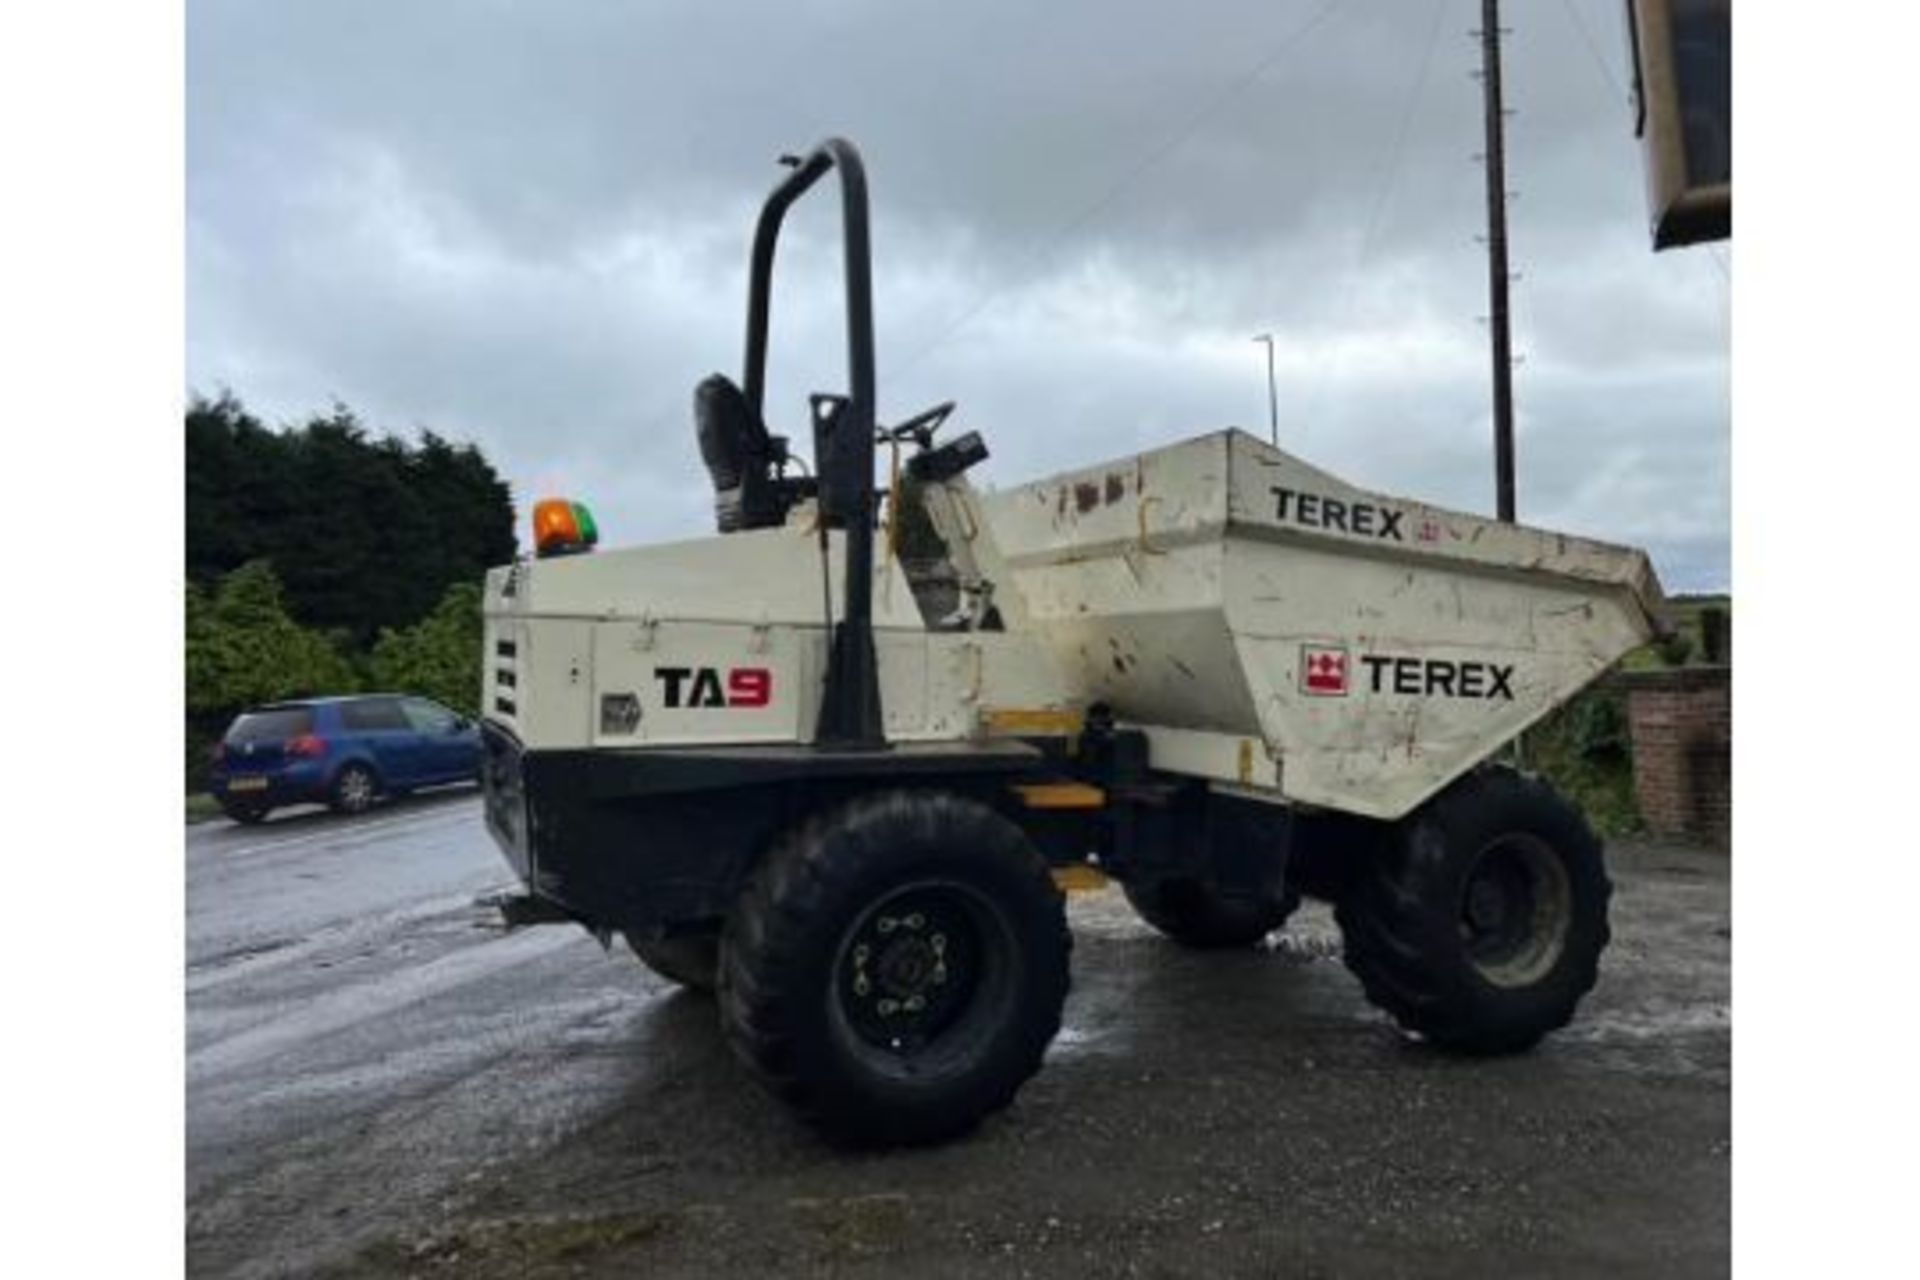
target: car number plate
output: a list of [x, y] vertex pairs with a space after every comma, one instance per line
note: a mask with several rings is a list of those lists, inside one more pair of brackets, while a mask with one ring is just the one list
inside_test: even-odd
[[254, 791], [265, 790], [269, 781], [263, 777], [241, 777], [231, 779], [228, 784], [229, 792]]

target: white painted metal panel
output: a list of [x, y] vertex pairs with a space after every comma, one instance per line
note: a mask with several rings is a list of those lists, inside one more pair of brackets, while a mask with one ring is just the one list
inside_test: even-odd
[[[1646, 556], [1636, 551], [1362, 491], [1243, 433], [1225, 432], [975, 500], [1031, 621], [1087, 700], [1107, 702], [1125, 721], [1223, 735], [1257, 734], [1279, 766], [1281, 792], [1289, 799], [1387, 818], [1401, 815], [1559, 704], [1652, 634], [1661, 594]], [[1202, 775], [1240, 783], [1237, 756], [1179, 751], [1207, 764]]]

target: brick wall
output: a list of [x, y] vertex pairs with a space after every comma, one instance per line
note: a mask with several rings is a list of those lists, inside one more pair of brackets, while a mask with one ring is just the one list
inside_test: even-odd
[[1702, 837], [1724, 848], [1730, 844], [1731, 806], [1731, 667], [1719, 666], [1630, 673], [1618, 677], [1627, 694], [1636, 794], [1641, 816], [1655, 835]]

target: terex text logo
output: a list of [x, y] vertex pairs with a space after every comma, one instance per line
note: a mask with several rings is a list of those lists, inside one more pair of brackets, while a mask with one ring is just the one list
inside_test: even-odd
[[1273, 485], [1270, 490], [1276, 497], [1276, 518], [1312, 528], [1336, 530], [1345, 533], [1395, 541], [1405, 541], [1400, 525], [1404, 512], [1363, 502], [1350, 502]]
[[1514, 671], [1514, 665], [1472, 661], [1455, 661], [1367, 654], [1360, 659], [1369, 672], [1371, 692], [1430, 697], [1439, 696], [1473, 699], [1513, 701], [1514, 696], [1510, 682]]
[[733, 668], [726, 671], [723, 684], [721, 671], [711, 667], [657, 667], [653, 676], [661, 684], [662, 704], [668, 708], [764, 708], [771, 703], [773, 676], [770, 669], [761, 667]]

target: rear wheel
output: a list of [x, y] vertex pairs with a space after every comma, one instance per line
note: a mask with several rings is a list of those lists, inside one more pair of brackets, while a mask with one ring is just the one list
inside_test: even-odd
[[1544, 782], [1500, 767], [1473, 774], [1412, 815], [1336, 904], [1347, 965], [1359, 978], [1369, 999], [1407, 1028], [1442, 1046], [1474, 1054], [1522, 1051], [1567, 1022], [1596, 980], [1599, 958], [1609, 940], [1608, 905], [1611, 891], [1599, 842], [1579, 811]]
[[711, 993], [716, 987], [719, 956], [719, 937], [717, 933], [691, 934], [666, 938], [650, 938], [629, 931], [625, 936], [628, 944], [642, 962], [655, 973], [682, 986], [704, 993]]
[[810, 820], [767, 856], [727, 924], [722, 946], [719, 986], [723, 1027], [733, 1048], [768, 1088], [831, 1137], [873, 1145], [931, 1142], [954, 1136], [1005, 1105], [1035, 1071], [1058, 1028], [1069, 981], [1065, 903], [1044, 862], [1016, 825], [983, 804], [944, 793], [890, 792], [858, 799]]
[[1126, 897], [1138, 914], [1158, 931], [1182, 945], [1198, 949], [1227, 949], [1251, 947], [1282, 926], [1299, 904], [1299, 895], [1289, 889], [1277, 897], [1229, 897], [1213, 886], [1194, 879], [1171, 879], [1123, 885]]
[[336, 775], [330, 794], [330, 806], [338, 812], [349, 814], [363, 813], [371, 807], [378, 793], [378, 780], [370, 769], [359, 763], [348, 763]]

